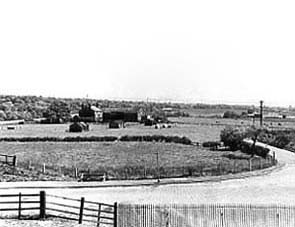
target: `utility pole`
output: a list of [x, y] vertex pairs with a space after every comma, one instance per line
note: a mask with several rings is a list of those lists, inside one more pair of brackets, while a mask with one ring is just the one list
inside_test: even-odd
[[260, 127], [264, 126], [263, 125], [263, 102], [261, 99], [260, 104]]
[[159, 183], [160, 182], [160, 178], [159, 165], [159, 151], [157, 150], [156, 154], [157, 168], [157, 182]]

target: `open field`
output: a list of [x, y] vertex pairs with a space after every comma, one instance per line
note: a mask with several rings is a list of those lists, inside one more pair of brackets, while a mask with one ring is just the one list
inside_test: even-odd
[[[199, 176], [214, 175], [218, 175], [249, 170], [249, 157], [241, 154], [233, 155], [228, 151], [211, 151], [202, 147], [184, 145], [171, 143], [131, 142], [20, 142], [0, 142], [0, 153], [16, 155], [19, 167], [41, 171], [45, 163], [47, 173], [56, 176], [65, 174], [67, 176], [77, 176], [75, 169], [100, 173], [107, 173], [110, 179], [131, 179], [154, 178], [159, 174], [164, 177]], [[114, 129], [109, 129], [107, 124], [90, 124], [90, 131], [79, 133], [68, 133], [69, 124], [53, 124], [49, 125], [43, 124], [33, 124], [17, 125], [15, 130], [8, 130], [4, 125], [0, 131], [0, 137], [13, 137], [17, 138], [24, 137], [55, 137], [62, 138], [67, 137], [114, 136], [118, 137], [126, 135], [154, 135], [177, 136], [185, 136], [195, 142], [215, 141], [219, 140], [221, 130], [226, 126], [249, 125], [253, 124], [251, 120], [241, 120], [214, 118], [171, 118], [172, 124], [172, 128], [156, 129], [152, 126], [145, 126], [135, 123], [130, 123], [126, 124], [126, 128]], [[269, 166], [268, 160], [261, 159], [253, 163], [253, 168], [260, 168]], [[159, 152], [159, 171], [157, 168], [156, 153]]]
[[[205, 175], [219, 175], [231, 172], [237, 172], [249, 170], [249, 162], [248, 160], [250, 156], [236, 152], [236, 158], [232, 159], [231, 152], [227, 151], [211, 151], [202, 147], [168, 143], [136, 142], [85, 142], [81, 143], [77, 142], [61, 142], [57, 143], [51, 142], [2, 142], [0, 152], [17, 155], [18, 165], [25, 167], [29, 165], [33, 168], [42, 169], [43, 163], [45, 163], [47, 169], [56, 173], [63, 172], [73, 176], [74, 168], [85, 171], [89, 169], [92, 172], [102, 173], [107, 172], [110, 179], [132, 179], [153, 178], [157, 177], [157, 151], [159, 158], [159, 172], [162, 177], [196, 176]], [[269, 162], [264, 159], [260, 159], [253, 163], [253, 168], [259, 168], [268, 166]]]
[[[126, 123], [126, 128], [114, 129], [109, 129], [107, 124], [90, 124], [90, 131], [79, 133], [70, 133], [66, 131], [69, 129], [69, 124], [41, 124], [33, 124], [17, 125], [14, 130], [8, 130], [6, 126], [2, 126], [0, 132], [0, 137], [68, 137], [81, 136], [85, 137], [90, 136], [112, 136], [135, 135], [151, 135], [184, 136], [188, 137], [193, 141], [203, 143], [201, 142], [219, 140], [220, 132], [225, 126], [248, 126], [253, 125], [252, 119], [239, 119], [207, 118], [194, 118], [190, 117], [188, 118], [168, 118], [173, 122], [171, 128], [156, 129], [152, 126], [145, 126], [135, 123]], [[295, 121], [280, 119], [282, 120], [269, 120], [265, 121], [265, 124], [270, 127], [274, 127], [279, 129], [288, 128], [295, 128]], [[255, 123], [258, 127], [259, 122], [257, 119]]]
[[65, 131], [69, 129], [69, 124], [42, 125], [38, 124], [27, 124], [17, 126], [15, 130], [11, 130], [3, 129], [0, 132], [0, 137], [68, 137], [81, 136], [85, 137], [90, 136], [112, 136], [135, 135], [157, 135], [180, 136], [185, 136], [189, 138], [193, 141], [200, 142], [211, 140], [218, 140], [220, 132], [224, 126], [215, 126], [201, 125], [197, 126], [188, 124], [176, 124], [171, 127], [173, 128], [156, 129], [151, 126], [145, 126], [138, 124], [126, 124], [126, 128], [114, 129], [109, 129], [107, 124], [90, 124], [90, 131], [79, 133], [70, 133]]

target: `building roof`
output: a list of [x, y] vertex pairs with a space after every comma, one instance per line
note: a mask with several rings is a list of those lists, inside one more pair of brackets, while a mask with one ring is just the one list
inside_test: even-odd
[[101, 112], [103, 111], [99, 108], [95, 106], [91, 106], [90, 108], [92, 108], [90, 109], [96, 112]]

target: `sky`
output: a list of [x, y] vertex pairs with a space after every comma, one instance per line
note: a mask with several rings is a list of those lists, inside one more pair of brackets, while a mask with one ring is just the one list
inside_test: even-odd
[[295, 86], [295, 13], [295, 1], [254, 0], [242, 1], [233, 0], [179, 1], [152, 1], [128, 1], [77, 1], [73, 0], [23, 1], [11, 0], [13, 1], [0, 1], [0, 94], [93, 98], [98, 99], [153, 100], [179, 102], [193, 102], [240, 104], [257, 104], [263, 99], [266, 105], [284, 106], [295, 105], [295, 97], [293, 93]]

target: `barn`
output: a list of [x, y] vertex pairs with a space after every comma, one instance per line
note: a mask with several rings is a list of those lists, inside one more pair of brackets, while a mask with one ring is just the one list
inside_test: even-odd
[[137, 112], [129, 112], [117, 111], [113, 111], [111, 112], [104, 112], [103, 115], [103, 122], [117, 121], [130, 122], [138, 122], [138, 116]]
[[79, 112], [79, 116], [81, 120], [81, 121], [86, 122], [102, 122], [103, 120], [103, 111], [99, 108], [95, 106], [88, 104], [82, 104], [81, 110]]

